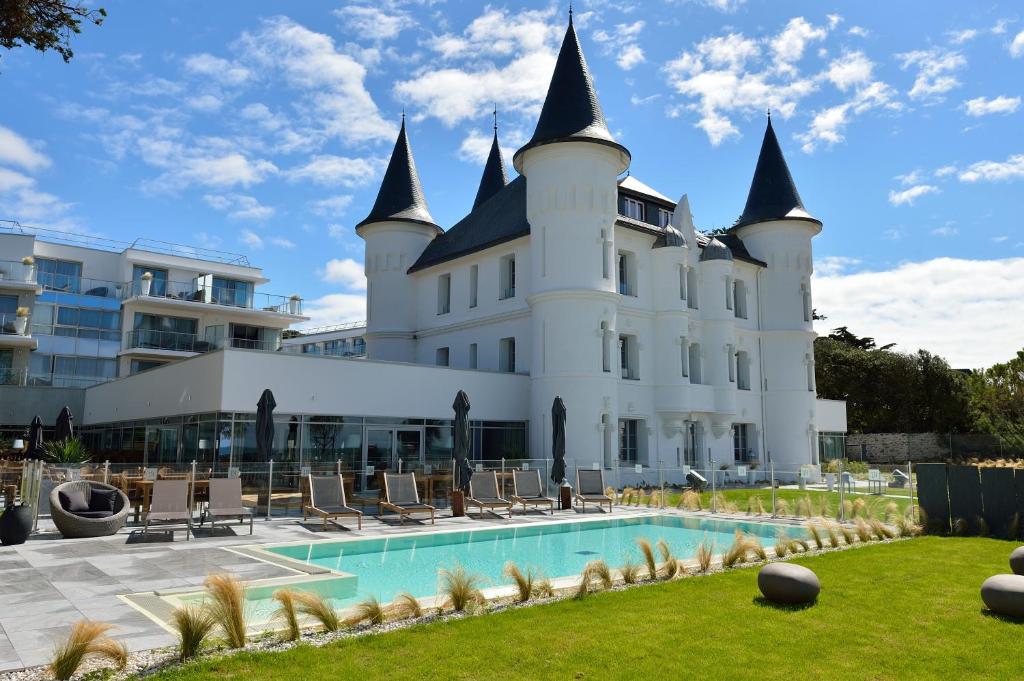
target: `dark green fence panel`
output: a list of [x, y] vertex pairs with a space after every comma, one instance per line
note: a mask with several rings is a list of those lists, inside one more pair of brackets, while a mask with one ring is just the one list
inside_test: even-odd
[[1022, 527], [1024, 524], [1024, 469], [1015, 469], [1015, 481], [1016, 511], [1020, 514]]
[[1017, 506], [1014, 469], [1010, 468], [982, 467], [980, 471], [980, 478], [984, 511], [982, 515], [991, 532], [999, 536], [1004, 536], [1013, 516], [1016, 512]]
[[950, 531], [950, 512], [947, 476], [947, 464], [941, 463], [923, 463], [915, 465], [913, 470], [916, 475], [918, 502], [927, 519], [929, 528], [934, 528], [940, 531]]
[[976, 519], [982, 516], [983, 508], [979, 470], [978, 466], [966, 466], [950, 465], [947, 472], [950, 506], [950, 514], [954, 523], [961, 518], [967, 521], [970, 531], [977, 531]]

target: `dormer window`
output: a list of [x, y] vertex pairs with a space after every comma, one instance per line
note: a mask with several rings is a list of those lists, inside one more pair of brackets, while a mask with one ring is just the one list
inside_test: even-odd
[[623, 200], [623, 215], [630, 218], [641, 221], [645, 221], [646, 215], [645, 204], [640, 200], [624, 197]]
[[658, 208], [658, 222], [659, 226], [663, 228], [668, 226], [671, 222], [673, 216], [673, 212], [662, 208]]

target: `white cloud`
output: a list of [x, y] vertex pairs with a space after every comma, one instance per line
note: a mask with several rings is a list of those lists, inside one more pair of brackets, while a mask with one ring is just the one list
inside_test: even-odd
[[244, 84], [251, 78], [251, 72], [245, 67], [216, 56], [206, 53], [188, 56], [184, 63], [184, 68], [188, 73], [208, 78], [222, 85], [237, 86]]
[[419, 115], [434, 117], [449, 127], [489, 112], [495, 104], [502, 113], [514, 112], [530, 116], [536, 116], [547, 91], [563, 29], [558, 23], [549, 23], [555, 16], [554, 9], [522, 11], [514, 14], [502, 9], [488, 7], [459, 34], [443, 34], [430, 41], [429, 46], [437, 54], [442, 65], [423, 68], [413, 78], [395, 83], [394, 92], [398, 99], [409, 102], [422, 110]]
[[310, 318], [309, 326], [313, 327], [330, 325], [365, 320], [366, 316], [366, 301], [364, 295], [356, 294], [337, 293], [329, 294], [317, 299], [304, 301], [303, 308], [304, 314]]
[[275, 213], [275, 209], [261, 204], [255, 197], [238, 194], [216, 195], [207, 194], [203, 196], [203, 201], [216, 210], [227, 213], [228, 217], [232, 219], [261, 221], [271, 218]]
[[191, 97], [186, 100], [186, 104], [191, 108], [202, 112], [211, 113], [220, 110], [223, 105], [223, 101], [217, 96], [210, 94], [203, 94], [195, 97]]
[[[492, 143], [492, 136], [472, 128], [461, 143], [457, 155], [460, 160], [475, 164], [483, 164], [488, 157]], [[507, 131], [502, 131], [499, 140], [503, 157], [507, 161], [512, 158], [515, 150], [528, 140], [525, 135], [519, 128]]]
[[13, 170], [0, 167], [0, 215], [23, 221], [43, 222], [47, 225], [67, 228], [75, 225], [65, 217], [67, 212], [72, 206], [55, 195], [39, 190], [35, 179]]
[[900, 351], [910, 352], [923, 348], [946, 357], [955, 368], [978, 368], [1009, 359], [1020, 349], [1020, 340], [1024, 335], [1024, 316], [1009, 314], [1024, 297], [1024, 258], [989, 260], [940, 258], [921, 262], [904, 263], [890, 270], [843, 273], [826, 276], [816, 273], [813, 282], [815, 307], [829, 318], [817, 324], [817, 332], [824, 334], [839, 326], [849, 326], [855, 333], [874, 337], [881, 343], [896, 342]]
[[991, 114], [1007, 114], [1015, 112], [1019, 108], [1021, 101], [1021, 97], [1014, 97], [1000, 96], [990, 99], [983, 96], [964, 101], [964, 106], [968, 115], [978, 117]]
[[1014, 38], [1009, 47], [1009, 52], [1012, 58], [1017, 58], [1024, 55], [1024, 31], [1020, 31]]
[[383, 119], [365, 84], [366, 68], [350, 55], [338, 50], [330, 36], [315, 32], [285, 17], [277, 17], [263, 21], [259, 30], [244, 33], [234, 45], [243, 62], [271, 75], [280, 74], [287, 85], [301, 93], [298, 104], [304, 115], [309, 134], [317, 133], [352, 143], [394, 139], [395, 127]]
[[841, 90], [845, 91], [855, 86], [861, 86], [870, 82], [874, 64], [863, 52], [859, 51], [847, 52], [841, 57], [830, 62], [826, 75], [829, 80]]
[[639, 45], [633, 44], [623, 46], [615, 62], [624, 70], [630, 70], [637, 65], [646, 61], [645, 54], [642, 48]]
[[953, 174], [957, 173], [957, 168], [952, 165], [947, 165], [939, 168], [934, 172], [934, 175], [939, 178], [946, 177]]
[[725, 13], [735, 13], [747, 0], [695, 0], [698, 4]]
[[286, 174], [290, 181], [295, 182], [307, 180], [325, 186], [339, 186], [352, 187], [364, 185], [375, 178], [386, 164], [386, 160], [379, 158], [351, 158], [333, 155], [319, 155], [313, 157], [304, 165], [288, 170]]
[[863, 27], [856, 25], [849, 27], [847, 33], [850, 35], [865, 38], [870, 35], [870, 31]]
[[1024, 178], [1024, 154], [1011, 155], [1007, 160], [1002, 162], [998, 161], [985, 160], [971, 164], [967, 169], [960, 172], [959, 177], [960, 181], [971, 183], [982, 181], [994, 182], [999, 181], [1010, 181]]
[[933, 185], [915, 185], [898, 192], [894, 190], [890, 191], [888, 197], [889, 203], [894, 206], [909, 205], [913, 205], [915, 200], [920, 197], [926, 195], [940, 192], [939, 188]]
[[892, 87], [882, 81], [873, 81], [858, 87], [849, 100], [837, 105], [816, 111], [807, 131], [795, 136], [804, 143], [801, 148], [805, 153], [811, 153], [822, 143], [829, 147], [845, 140], [844, 132], [846, 127], [855, 116], [877, 108], [883, 108], [889, 110], [898, 110], [902, 108], [901, 104], [895, 100], [895, 92]]
[[264, 241], [260, 236], [251, 230], [247, 229], [243, 229], [240, 233], [239, 240], [251, 249], [258, 250], [262, 249], [264, 246]]
[[919, 168], [905, 174], [894, 176], [902, 185], [914, 185], [921, 184], [924, 178], [924, 174]]
[[49, 158], [35, 149], [31, 144], [12, 130], [0, 125], [0, 162], [18, 166], [30, 172], [37, 171], [48, 167], [52, 164]]
[[624, 70], [630, 70], [637, 65], [646, 61], [644, 50], [638, 44], [639, 35], [646, 23], [642, 20], [638, 20], [632, 23], [618, 23], [611, 32], [602, 29], [595, 32], [593, 36], [594, 40], [603, 47], [603, 54], [616, 54], [616, 63]]
[[901, 68], [905, 70], [916, 68], [916, 75], [914, 83], [908, 94], [911, 98], [935, 102], [942, 101], [943, 94], [959, 86], [961, 82], [952, 74], [965, 66], [967, 62], [962, 54], [937, 48], [926, 50], [918, 50], [896, 55], [901, 63]]
[[296, 248], [296, 244], [290, 240], [282, 237], [271, 237], [271, 243], [276, 246], [289, 250]]
[[931, 230], [930, 234], [934, 236], [945, 237], [951, 237], [959, 235], [959, 229], [949, 223], [948, 225]]
[[971, 41], [979, 35], [979, 31], [975, 29], [961, 29], [963, 30], [953, 31], [949, 33], [951, 43], [959, 45]]
[[882, 239], [890, 241], [897, 241], [902, 239], [904, 234], [902, 230], [898, 228], [891, 228], [886, 230], [882, 234]]
[[387, 40], [397, 37], [402, 30], [415, 27], [416, 23], [410, 16], [402, 12], [389, 13], [380, 8], [368, 6], [349, 6], [334, 11], [334, 14], [343, 20], [347, 28], [361, 38], [367, 38], [373, 40]]
[[827, 256], [814, 261], [814, 273], [820, 276], [832, 276], [844, 273], [858, 265], [862, 262], [859, 258], [840, 256]]
[[350, 290], [366, 290], [366, 280], [363, 264], [350, 258], [343, 259], [332, 259], [327, 262], [320, 274], [322, 281], [339, 284]]
[[263, 159], [252, 159], [237, 151], [229, 150], [230, 145], [220, 144], [214, 139], [205, 140], [213, 145], [208, 147], [203, 145], [187, 146], [180, 142], [158, 137], [143, 137], [138, 140], [138, 151], [143, 161], [164, 171], [158, 176], [143, 183], [143, 189], [155, 193], [172, 193], [194, 185], [222, 188], [229, 188], [237, 186], [247, 187], [262, 182], [268, 177], [278, 172], [277, 167], [270, 161]]
[[824, 40], [829, 30], [823, 27], [815, 27], [802, 17], [795, 17], [789, 21], [784, 29], [769, 43], [776, 60], [776, 68], [783, 71], [793, 70], [793, 64], [801, 59], [807, 45], [812, 42]]
[[311, 202], [309, 205], [311, 211], [315, 214], [327, 217], [332, 217], [344, 214], [354, 198], [350, 195], [338, 195], [335, 196]]

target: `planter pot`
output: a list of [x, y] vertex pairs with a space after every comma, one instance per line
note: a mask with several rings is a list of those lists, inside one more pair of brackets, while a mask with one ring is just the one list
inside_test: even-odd
[[559, 501], [560, 510], [570, 510], [572, 507], [572, 488], [568, 485], [564, 485], [559, 488]]
[[5, 546], [25, 543], [31, 531], [33, 523], [33, 514], [31, 506], [9, 506], [0, 517], [0, 544]]
[[28, 265], [22, 264], [22, 269], [24, 281], [31, 282], [35, 280], [36, 264]]
[[453, 517], [460, 517], [465, 516], [465, 503], [463, 490], [455, 489], [451, 494], [452, 511]]
[[14, 321], [14, 328], [17, 335], [25, 335], [27, 328], [28, 317], [16, 317]]
[[140, 279], [140, 292], [142, 296], [149, 296], [151, 292], [152, 284], [152, 280]]
[[294, 315], [298, 315], [300, 307], [300, 300], [290, 299], [288, 303], [288, 308], [289, 314]]

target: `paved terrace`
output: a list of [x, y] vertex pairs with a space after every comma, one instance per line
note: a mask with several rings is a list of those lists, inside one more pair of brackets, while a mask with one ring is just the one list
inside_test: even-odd
[[[127, 527], [115, 536], [96, 539], [63, 539], [41, 518], [39, 531], [21, 546], [0, 547], [0, 673], [47, 663], [55, 641], [65, 637], [74, 621], [87, 618], [116, 625], [113, 635], [125, 642], [132, 651], [175, 645], [175, 636], [120, 597], [127, 594], [200, 587], [210, 573], [230, 572], [246, 580], [294, 576], [295, 571], [224, 549], [246, 545], [298, 541], [322, 541], [347, 537], [372, 537], [455, 528], [476, 529], [522, 525], [553, 520], [547, 512], [514, 513], [512, 520], [488, 516], [454, 518], [444, 509], [434, 525], [413, 520], [400, 525], [397, 519], [364, 516], [362, 531], [331, 528], [323, 532], [321, 520], [292, 519], [256, 520], [254, 534], [250, 537], [247, 525], [218, 525], [216, 536], [197, 526], [197, 536], [187, 543], [182, 529], [171, 536], [157, 528], [147, 538], [140, 535], [137, 527]], [[614, 515], [620, 516], [651, 512], [647, 508], [616, 508]], [[554, 519], [570, 519], [582, 515], [574, 510], [555, 512]], [[588, 517], [600, 512], [588, 509]]]

